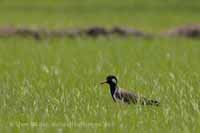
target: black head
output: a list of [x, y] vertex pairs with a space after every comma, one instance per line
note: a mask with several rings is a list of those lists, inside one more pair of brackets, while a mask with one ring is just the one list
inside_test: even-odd
[[106, 77], [106, 81], [101, 82], [101, 84], [107, 83], [108, 84], [114, 86], [116, 86], [118, 81], [116, 77], [117, 76], [111, 75], [110, 75]]

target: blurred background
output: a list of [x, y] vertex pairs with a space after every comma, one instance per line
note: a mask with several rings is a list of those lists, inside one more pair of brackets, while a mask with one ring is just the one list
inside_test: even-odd
[[[0, 0], [0, 132], [104, 132], [114, 132], [169, 133], [196, 133], [200, 132], [200, 103], [199, 99], [200, 89], [200, 66], [199, 62], [200, 52], [199, 38], [200, 34], [200, 0]], [[159, 100], [162, 106], [156, 107], [133, 105], [115, 104], [112, 100], [108, 86], [100, 86], [98, 82], [103, 81], [108, 74], [113, 74], [118, 77], [120, 86], [148, 98]]]
[[26, 27], [24, 26], [37, 27], [57, 28], [72, 27], [104, 26], [108, 27], [115, 26], [121, 26], [136, 27], [140, 29], [145, 30], [149, 32], [156, 32], [164, 30], [179, 25], [190, 24], [196, 23], [200, 21], [199, 12], [200, 2], [197, 0], [187, 1], [189, 0], [156, 0], [152, 1], [140, 0], [125, 0], [121, 1], [105, 0], [56, 0], [58, 1], [50, 0], [16, 0], [12, 1], [8, 0], [0, 0], [0, 16], [1, 14], [0, 22], [0, 26], [5, 25], [19, 26]]

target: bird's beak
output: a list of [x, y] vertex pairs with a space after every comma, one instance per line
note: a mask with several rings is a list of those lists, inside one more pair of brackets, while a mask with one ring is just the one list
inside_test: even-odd
[[104, 84], [108, 82], [107, 81], [104, 81], [100, 82], [100, 84]]

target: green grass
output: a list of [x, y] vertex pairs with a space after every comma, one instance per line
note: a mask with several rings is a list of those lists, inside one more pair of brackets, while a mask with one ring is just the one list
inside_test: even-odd
[[[162, 132], [185, 133], [192, 132], [196, 133], [200, 132], [200, 103], [199, 99], [200, 89], [200, 63], [199, 65], [200, 49], [199, 40], [194, 40], [179, 38], [161, 38], [149, 39], [127, 38], [114, 37], [93, 39], [84, 37], [82, 38], [71, 39], [55, 38], [37, 41], [30, 38], [0, 38], [0, 132], [94, 132], [131, 132], [158, 133]], [[85, 27], [93, 25], [106, 26], [104, 27], [121, 26], [135, 27], [148, 32], [158, 33], [174, 26], [200, 22], [199, 11], [200, 2], [196, 0], [191, 1], [183, 0], [169, 0], [165, 1], [157, 0], [153, 1], [135, 0], [113, 2], [113, 0], [86, 0], [82, 1], [68, 0], [67, 1], [61, 0], [56, 2], [52, 0], [39, 1], [21, 0], [14, 1], [6, 0], [2, 0], [0, 7], [0, 26], [9, 25], [23, 27], [41, 27], [52, 28], [75, 27]], [[149, 98], [157, 99], [161, 102], [161, 106], [157, 107], [148, 107], [137, 105], [127, 105], [117, 104], [113, 102], [109, 91], [108, 86], [100, 86], [99, 82], [105, 79], [108, 74], [114, 74], [118, 76], [120, 86]]]
[[[200, 132], [199, 126], [200, 122], [199, 104], [200, 82], [199, 84], [200, 72], [199, 67], [200, 46], [198, 41], [182, 39], [158, 39], [154, 40], [126, 39], [111, 38], [107, 39], [100, 38], [95, 40], [83, 38], [74, 40], [68, 39], [36, 41], [29, 39], [24, 39], [15, 38], [11, 39], [1, 39], [0, 42], [0, 89], [1, 93], [0, 100], [0, 121], [1, 129], [15, 131], [23, 130], [36, 131], [89, 131], [93, 130], [99, 132], [104, 131], [121, 132], [119, 131], [140, 132]], [[116, 74], [119, 78], [119, 82], [120, 86], [153, 99], [158, 99], [161, 103], [161, 107], [145, 107], [138, 105], [134, 105], [128, 106], [114, 103], [111, 98], [108, 86], [100, 86], [99, 82], [104, 79], [109, 74]]]
[[0, 25], [9, 25], [23, 27], [29, 26], [30, 27], [60, 28], [71, 27], [87, 27], [93, 25], [110, 27], [115, 26], [123, 26], [137, 28], [149, 32], [157, 32], [164, 31], [168, 29], [176, 26], [188, 24], [199, 23], [200, 19], [198, 12], [199, 10], [200, 2], [196, 0], [191, 1], [181, 0], [171, 0], [165, 1], [157, 0], [153, 2], [151, 1], [148, 2], [143, 0], [129, 0], [123, 1], [113, 2], [113, 0], [106, 1], [106, 0], [101, 1], [99, 0], [76, 1], [70, 0], [65, 1], [61, 0], [56, 2], [55, 1], [47, 0], [41, 1], [37, 0], [33, 1], [27, 0], [22, 0], [14, 1], [4, 0], [0, 6], [0, 15], [4, 17], [0, 17]]

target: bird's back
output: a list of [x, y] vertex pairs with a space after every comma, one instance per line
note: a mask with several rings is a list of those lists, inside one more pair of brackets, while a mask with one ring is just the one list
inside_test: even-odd
[[129, 103], [127, 104], [134, 103], [136, 104], [138, 101], [138, 95], [132, 92], [119, 88], [116, 92], [115, 95], [115, 97], [119, 100], [123, 101], [125, 103]]
[[116, 91], [115, 96], [115, 98], [122, 101], [122, 102], [130, 104], [130, 103], [134, 103], [135, 104], [139, 103], [143, 105], [154, 105], [158, 106], [160, 103], [158, 101], [154, 100], [150, 100], [144, 97], [140, 96], [137, 94], [133, 92], [131, 92], [120, 88]]

